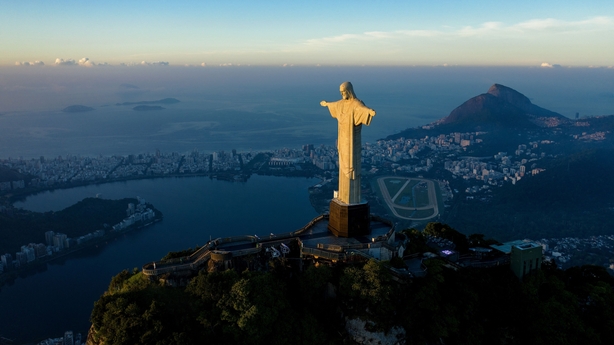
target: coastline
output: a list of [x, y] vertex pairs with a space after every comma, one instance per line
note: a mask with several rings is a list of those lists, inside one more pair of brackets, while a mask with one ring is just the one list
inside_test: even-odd
[[[235, 171], [237, 172], [195, 173], [180, 173], [164, 174], [149, 176], [142, 176], [126, 177], [102, 180], [73, 182], [45, 188], [25, 188], [15, 193], [7, 193], [0, 196], [2, 198], [13, 207], [16, 202], [22, 201], [31, 196], [50, 191], [59, 190], [64, 190], [81, 187], [139, 180], [150, 180], [168, 178], [199, 177], [208, 177], [219, 181], [236, 182], [246, 182], [253, 172]], [[85, 249], [104, 244], [119, 237], [120, 235], [147, 227], [164, 219], [162, 213], [153, 207], [156, 217], [151, 222], [124, 230], [120, 231], [109, 231], [103, 236], [92, 240], [73, 248], [48, 256], [38, 259], [19, 268], [13, 268], [11, 271], [0, 273], [0, 290], [6, 284], [10, 284], [16, 279], [20, 277], [24, 278], [32, 274], [36, 274], [43, 267], [47, 264], [70, 256]], [[292, 176], [292, 174], [284, 174], [283, 171], [274, 175], [280, 177], [306, 177], [304, 176]], [[318, 209], [311, 203], [314, 210]], [[272, 175], [274, 174], [261, 174], [264, 175]], [[323, 181], [326, 179], [319, 177]]]
[[104, 245], [126, 233], [142, 229], [163, 220], [163, 217], [161, 212], [154, 208], [156, 215], [153, 220], [147, 223], [129, 227], [120, 231], [106, 231], [105, 235], [99, 238], [95, 238], [87, 242], [66, 250], [63, 250], [50, 256], [45, 256], [18, 268], [13, 268], [11, 271], [0, 273], [0, 290], [6, 284], [11, 284], [16, 278], [25, 278], [40, 271], [39, 269], [48, 264], [63, 258], [69, 258], [71, 255], [81, 251], [104, 243]]

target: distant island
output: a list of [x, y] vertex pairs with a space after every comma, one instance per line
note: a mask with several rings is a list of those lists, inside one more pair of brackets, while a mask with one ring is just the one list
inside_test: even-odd
[[158, 100], [150, 101], [131, 102], [117, 103], [116, 102], [116, 106], [133, 105], [138, 105], [159, 104], [175, 104], [180, 102], [180, 101], [174, 98], [167, 98]]
[[164, 107], [158, 106], [139, 105], [139, 106], [134, 107], [133, 110], [138, 111], [154, 111], [166, 109]]
[[82, 105], [72, 105], [62, 109], [62, 112], [69, 113], [89, 112], [94, 110], [94, 108]]

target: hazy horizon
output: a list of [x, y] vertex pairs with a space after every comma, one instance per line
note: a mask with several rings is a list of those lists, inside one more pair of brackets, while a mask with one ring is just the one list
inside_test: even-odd
[[[374, 141], [407, 128], [424, 125], [444, 117], [465, 101], [486, 91], [494, 83], [506, 85], [526, 95], [533, 103], [571, 118], [578, 112], [581, 116], [614, 115], [614, 69], [574, 68], [480, 67], [241, 67], [205, 68], [175, 66], [147, 66], [90, 68], [64, 67], [0, 67], [0, 157], [33, 157], [72, 154], [103, 155], [151, 152], [156, 150], [184, 152], [195, 148], [207, 152], [219, 150], [265, 150], [309, 144], [334, 144], [337, 126], [318, 102], [323, 99], [331, 101], [339, 99], [338, 84], [347, 80], [353, 83], [358, 97], [378, 112], [373, 124], [362, 132], [365, 141]], [[115, 106], [116, 103], [158, 100], [169, 97], [178, 98], [182, 103], [164, 106], [165, 110], [153, 112], [131, 111], [132, 106]], [[76, 104], [94, 107], [94, 111], [82, 113], [62, 113], [63, 108]]]

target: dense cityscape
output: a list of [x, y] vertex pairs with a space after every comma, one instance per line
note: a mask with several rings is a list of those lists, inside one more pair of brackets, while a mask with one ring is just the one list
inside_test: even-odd
[[[304, 164], [311, 164], [325, 172], [336, 173], [338, 160], [336, 147], [324, 145], [305, 145], [300, 149], [280, 149], [265, 153], [255, 152], [220, 151], [209, 154], [196, 150], [183, 154], [175, 152], [167, 153], [159, 151], [123, 156], [105, 156], [91, 157], [71, 156], [33, 159], [11, 158], [0, 160], [0, 164], [32, 178], [28, 181], [22, 180], [0, 182], [0, 192], [9, 192], [27, 188], [40, 189], [54, 188], [129, 179], [168, 176], [207, 175], [240, 180], [242, 173], [248, 174], [259, 170], [265, 162], [272, 171], [279, 169], [301, 170]], [[380, 140], [374, 143], [364, 143], [362, 153], [363, 167], [372, 173], [385, 172], [403, 174], [428, 172], [436, 165], [441, 166], [455, 177], [473, 183], [464, 190], [467, 199], [478, 198], [487, 202], [490, 189], [505, 184], [514, 184], [521, 179], [545, 171], [538, 164], [541, 159], [553, 156], [542, 149], [554, 143], [549, 140], [535, 140], [519, 145], [513, 154], [502, 152], [486, 157], [476, 157], [466, 156], [467, 147], [482, 143], [484, 132], [456, 133], [446, 135], [409, 139]], [[60, 234], [50, 234], [46, 239], [47, 244], [35, 243], [24, 245], [14, 258], [8, 252], [1, 257], [0, 272], [28, 263], [34, 260], [104, 235], [104, 229], [75, 239], [70, 239]], [[600, 252], [612, 247], [612, 236], [601, 236], [587, 239], [571, 238], [541, 240], [545, 252], [562, 267], [580, 263], [573, 256], [581, 253]], [[130, 225], [137, 217], [152, 218], [154, 213], [149, 209], [143, 210], [144, 201], [140, 198], [136, 213], [131, 214], [121, 223], [114, 226], [112, 230], [117, 231]], [[600, 140], [599, 136], [583, 135], [572, 138], [578, 140]], [[0, 205], [0, 212], [12, 213], [12, 205]]]

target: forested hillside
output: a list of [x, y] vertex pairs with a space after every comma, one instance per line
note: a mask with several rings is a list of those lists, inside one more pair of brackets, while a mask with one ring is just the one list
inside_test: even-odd
[[141, 273], [125, 271], [113, 278], [106, 293], [96, 302], [91, 318], [90, 344], [202, 344], [204, 338], [208, 344], [353, 344], [345, 329], [347, 320], [357, 318], [368, 321], [367, 328], [372, 331], [386, 331], [395, 326], [404, 328], [407, 344], [608, 344], [614, 343], [614, 280], [603, 268], [591, 266], [577, 267], [564, 271], [545, 264], [542, 270], [520, 282], [508, 268], [451, 270], [439, 258], [426, 261], [428, 273], [427, 277], [401, 281], [393, 280], [385, 264], [372, 260], [358, 264], [331, 267], [310, 265], [302, 272], [283, 258], [272, 262], [268, 272], [202, 272], [184, 288], [165, 287], [149, 280]]

